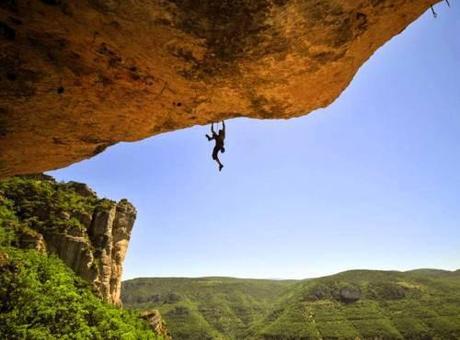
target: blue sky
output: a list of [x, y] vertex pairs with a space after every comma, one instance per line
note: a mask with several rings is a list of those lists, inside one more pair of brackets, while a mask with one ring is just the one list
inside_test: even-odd
[[222, 158], [225, 167], [220, 174], [210, 157], [212, 146], [204, 137], [209, 127], [197, 127], [157, 136], [136, 143], [120, 143], [94, 158], [51, 173], [59, 180], [74, 180], [87, 183], [101, 195], [114, 199], [128, 198], [137, 208], [138, 214], [124, 268], [124, 279], [142, 276], [226, 276], [268, 278], [303, 278], [324, 275], [355, 268], [404, 270], [425, 267], [460, 269], [460, 8], [455, 2], [450, 10], [444, 5], [437, 6], [438, 18], [434, 19], [429, 12], [378, 51], [360, 70], [350, 86], [332, 106], [298, 119], [265, 121], [238, 119], [227, 122], [226, 152]]

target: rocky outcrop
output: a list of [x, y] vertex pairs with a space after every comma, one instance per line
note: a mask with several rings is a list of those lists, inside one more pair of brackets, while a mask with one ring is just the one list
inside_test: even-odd
[[352, 303], [357, 301], [361, 298], [362, 294], [360, 289], [357, 287], [349, 286], [351, 287], [344, 287], [339, 290], [338, 300], [339, 300], [345, 303]]
[[18, 211], [18, 219], [21, 223], [14, 226], [17, 237], [17, 246], [21, 248], [31, 248], [44, 252], [57, 255], [77, 274], [87, 281], [92, 284], [95, 292], [106, 301], [114, 304], [121, 305], [120, 297], [123, 262], [125, 258], [132, 228], [136, 217], [136, 211], [133, 205], [124, 198], [118, 203], [104, 199], [98, 199], [95, 193], [85, 184], [73, 182], [65, 183], [56, 183], [51, 177], [35, 176], [29, 176], [20, 178], [13, 178], [0, 183], [0, 204], [6, 206], [7, 202], [14, 207], [14, 211]]
[[26, 249], [33, 249], [41, 253], [45, 254], [47, 249], [46, 248], [46, 243], [44, 239], [43, 235], [31, 229], [23, 228], [17, 231], [18, 248]]
[[171, 335], [168, 330], [166, 324], [163, 319], [159, 311], [157, 310], [146, 310], [141, 313], [142, 318], [148, 322], [151, 328], [155, 333], [156, 334], [160, 336], [165, 340], [170, 340], [172, 339]]
[[26, 173], [34, 173], [65, 166], [93, 156], [118, 141], [133, 141], [161, 133], [232, 117], [287, 118], [299, 116], [328, 105], [346, 88], [361, 65], [380, 47], [423, 13], [435, 0], [165, 0], [129, 0], [39, 1], [11, 0], [0, 2], [0, 177]]
[[136, 210], [128, 201], [122, 200], [117, 204], [113, 204], [106, 208], [96, 208], [91, 219], [86, 219], [88, 229], [78, 231], [74, 234], [47, 232], [45, 236], [48, 252], [56, 254], [79, 275], [93, 285], [97, 293], [105, 300], [111, 303], [121, 305], [120, 295], [121, 289], [122, 266], [126, 254], [131, 232], [136, 216]]

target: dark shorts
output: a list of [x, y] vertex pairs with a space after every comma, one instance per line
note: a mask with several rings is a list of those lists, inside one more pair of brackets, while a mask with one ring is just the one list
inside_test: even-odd
[[215, 160], [216, 160], [218, 156], [218, 151], [221, 149], [219, 148], [216, 146], [215, 146], [212, 153], [212, 159]]

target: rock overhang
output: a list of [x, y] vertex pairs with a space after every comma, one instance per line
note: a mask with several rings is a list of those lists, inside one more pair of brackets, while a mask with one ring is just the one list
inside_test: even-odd
[[377, 49], [419, 17], [436, 0], [202, 0], [122, 0], [100, 1], [41, 0], [32, 3], [16, 0], [0, 3], [0, 177], [44, 171], [66, 166], [95, 155], [119, 141], [134, 141], [161, 133], [228, 118], [244, 116], [263, 119], [297, 117], [331, 104], [348, 85], [359, 68]]

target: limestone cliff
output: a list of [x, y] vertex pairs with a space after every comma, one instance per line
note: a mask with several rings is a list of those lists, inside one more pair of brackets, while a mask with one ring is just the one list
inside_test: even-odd
[[75, 182], [63, 183], [58, 183], [48, 176], [13, 177], [0, 183], [0, 204], [5, 206], [9, 205], [11, 210], [16, 212], [18, 223], [12, 226], [18, 236], [18, 246], [31, 248], [57, 255], [80, 276], [92, 284], [95, 292], [106, 301], [115, 304], [121, 304], [120, 296], [122, 268], [127, 249], [131, 231], [136, 217], [136, 210], [125, 198], [118, 203], [104, 199], [99, 199], [93, 191], [84, 184]]
[[37, 172], [65, 166], [92, 156], [118, 141], [134, 141], [160, 133], [231, 117], [280, 118], [296, 117], [328, 105], [346, 88], [361, 65], [382, 45], [422, 14], [435, 0], [127, 0], [11, 0], [0, 2], [0, 177]]

